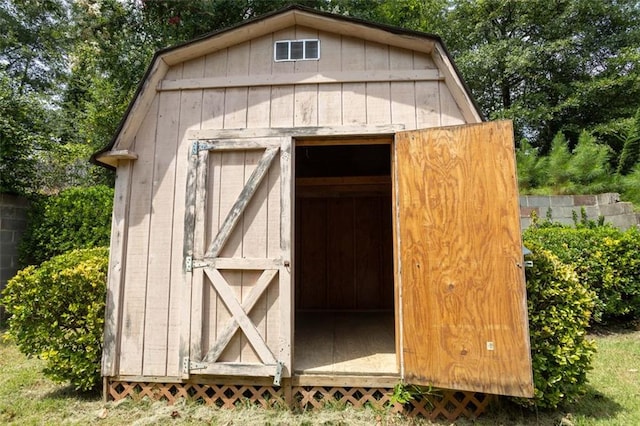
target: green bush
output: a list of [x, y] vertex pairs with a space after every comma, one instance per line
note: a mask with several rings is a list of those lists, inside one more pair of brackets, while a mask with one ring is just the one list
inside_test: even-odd
[[533, 253], [526, 258], [533, 261], [533, 267], [526, 268], [529, 321], [535, 397], [530, 400], [515, 399], [519, 404], [547, 408], [555, 408], [562, 403], [573, 401], [585, 392], [588, 371], [595, 351], [595, 343], [585, 336], [594, 302], [595, 295], [581, 283], [572, 267], [561, 262], [555, 255], [535, 244], [530, 244], [529, 248]]
[[583, 220], [574, 227], [546, 223], [541, 226], [532, 226], [524, 232], [525, 245], [537, 244], [552, 252], [564, 262], [573, 265], [581, 282], [596, 293], [597, 298], [592, 321], [596, 323], [627, 318], [640, 318], [640, 233], [635, 227], [625, 232], [607, 225], [601, 226]]
[[1, 301], [10, 315], [7, 335], [14, 339], [21, 351], [30, 356], [36, 356], [46, 361], [45, 376], [59, 382], [69, 381], [77, 390], [90, 390], [100, 384], [100, 367], [108, 259], [108, 249], [104, 248], [73, 250], [44, 262], [38, 267], [30, 266], [22, 270], [7, 283]]
[[32, 204], [29, 216], [28, 226], [20, 245], [20, 262], [22, 266], [33, 264], [38, 264], [52, 257], [66, 252], [73, 249], [109, 246], [112, 207], [114, 194], [113, 189], [105, 186], [71, 188], [63, 191], [56, 195], [37, 198]]

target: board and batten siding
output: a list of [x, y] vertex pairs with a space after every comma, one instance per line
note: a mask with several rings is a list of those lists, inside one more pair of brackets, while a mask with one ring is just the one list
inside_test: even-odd
[[[180, 377], [179, 355], [181, 316], [189, 297], [184, 291], [183, 254], [186, 181], [190, 142], [187, 135], [191, 130], [216, 129], [314, 127], [333, 127], [363, 125], [401, 125], [408, 129], [464, 124], [465, 120], [433, 59], [427, 54], [297, 26], [269, 34], [171, 67], [158, 86], [156, 95], [136, 135], [132, 149], [138, 156], [125, 177], [129, 182], [127, 209], [119, 209], [126, 216], [127, 236], [121, 249], [122, 273], [116, 280], [122, 291], [115, 322], [120, 324], [118, 344], [106, 372], [110, 376]], [[231, 239], [238, 239], [230, 244], [247, 256], [260, 256], [279, 247], [270, 243], [272, 235], [277, 235], [279, 199], [278, 182], [267, 177], [256, 197], [265, 200], [264, 205], [246, 213]], [[223, 181], [214, 178], [208, 191], [220, 222], [225, 215], [241, 187], [260, 157], [259, 153], [238, 152], [212, 155], [210, 167]], [[192, 317], [207, 319], [202, 325], [203, 345], [212, 342], [230, 314], [209, 286], [204, 286], [203, 303], [192, 306]], [[273, 62], [273, 44], [276, 40], [318, 38], [321, 44], [321, 59], [317, 61]], [[280, 313], [271, 311], [279, 291], [271, 287], [251, 314], [270, 347], [276, 344]], [[251, 361], [256, 355], [239, 333], [221, 359], [228, 361]], [[240, 301], [256, 278], [246, 272], [229, 273], [227, 277]], [[413, 74], [430, 76], [411, 80]], [[114, 236], [123, 229], [114, 228]], [[208, 226], [220, 226], [214, 221]]]

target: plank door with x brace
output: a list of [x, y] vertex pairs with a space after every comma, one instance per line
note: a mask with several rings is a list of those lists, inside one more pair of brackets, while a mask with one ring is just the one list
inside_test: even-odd
[[533, 385], [516, 176], [512, 124], [508, 121], [401, 132], [395, 138], [396, 213], [401, 322], [401, 346], [403, 378], [406, 382], [443, 388], [528, 397], [533, 396]]
[[185, 219], [185, 272], [191, 274], [190, 323], [187, 349], [182, 348], [183, 378], [193, 374], [274, 377], [274, 384], [279, 384], [280, 378], [289, 376], [291, 369], [291, 218], [291, 137], [230, 140], [200, 140], [193, 143], [187, 187], [187, 213]]

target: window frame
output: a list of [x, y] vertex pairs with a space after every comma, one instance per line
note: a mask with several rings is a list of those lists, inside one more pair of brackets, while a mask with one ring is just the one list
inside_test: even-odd
[[[285, 40], [278, 40], [274, 42], [273, 49], [273, 57], [275, 62], [290, 62], [310, 60], [319, 60], [321, 55], [320, 40], [318, 39], [289, 39]], [[292, 44], [298, 42], [303, 42], [302, 51], [302, 58], [292, 58]], [[278, 48], [278, 44], [283, 44], [286, 43], [287, 47], [287, 59], [278, 59], [277, 54]], [[307, 57], [308, 50], [307, 43], [309, 42], [313, 42], [317, 43], [317, 57]]]

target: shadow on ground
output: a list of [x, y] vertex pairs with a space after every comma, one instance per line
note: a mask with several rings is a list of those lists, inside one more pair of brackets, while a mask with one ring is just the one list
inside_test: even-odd
[[70, 399], [90, 402], [92, 401], [101, 400], [101, 394], [99, 390], [96, 390], [84, 392], [76, 390], [73, 386], [70, 385], [62, 387], [59, 387], [52, 391], [47, 393], [43, 397], [43, 399], [50, 399], [61, 400]]

